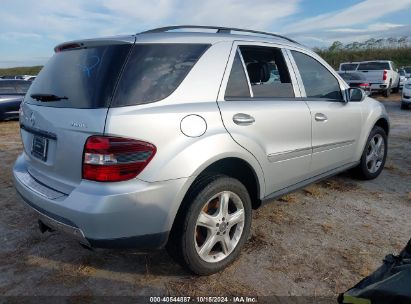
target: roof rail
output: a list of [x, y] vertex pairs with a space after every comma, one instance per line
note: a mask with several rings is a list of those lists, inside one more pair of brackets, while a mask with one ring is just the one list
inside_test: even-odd
[[151, 33], [159, 33], [180, 29], [212, 29], [216, 30], [216, 33], [226, 33], [230, 34], [232, 30], [233, 31], [249, 33], [258, 34], [284, 39], [290, 42], [298, 44], [300, 44], [294, 40], [284, 36], [268, 32], [259, 31], [228, 27], [210, 26], [187, 25], [182, 25], [180, 26], [170, 26], [157, 28], [149, 30], [140, 33], [138, 34]]

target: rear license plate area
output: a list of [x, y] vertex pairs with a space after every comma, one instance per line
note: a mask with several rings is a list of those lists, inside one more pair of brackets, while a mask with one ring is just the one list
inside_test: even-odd
[[33, 137], [31, 154], [35, 157], [45, 162], [47, 161], [47, 155], [48, 143], [48, 139], [37, 135], [34, 135]]

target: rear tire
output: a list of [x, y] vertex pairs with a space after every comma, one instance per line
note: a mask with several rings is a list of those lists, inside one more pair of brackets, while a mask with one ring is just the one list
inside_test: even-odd
[[390, 96], [391, 92], [391, 90], [392, 82], [390, 81], [388, 88], [384, 91], [383, 96], [388, 98]]
[[167, 247], [169, 254], [190, 271], [199, 275], [207, 275], [215, 273], [223, 269], [233, 262], [239, 255], [242, 248], [248, 237], [251, 226], [251, 199], [245, 186], [237, 180], [223, 175], [211, 176], [196, 183], [188, 195], [188, 199], [176, 219]]
[[393, 88], [392, 92], [394, 93], [398, 93], [400, 90], [400, 84], [398, 81], [398, 84], [396, 88]]
[[363, 180], [369, 180], [374, 179], [379, 176], [384, 167], [386, 159], [387, 153], [387, 136], [385, 132], [382, 128], [378, 126], [374, 126], [370, 133], [360, 160], [360, 164], [353, 170], [356, 177]]

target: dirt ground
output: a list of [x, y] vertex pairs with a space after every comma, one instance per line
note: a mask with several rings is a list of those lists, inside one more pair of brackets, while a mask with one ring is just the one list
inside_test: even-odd
[[380, 177], [368, 182], [352, 180], [347, 172], [288, 195], [261, 208], [253, 214], [252, 235], [239, 259], [225, 271], [208, 277], [196, 277], [189, 274], [171, 260], [164, 250], [143, 255], [132, 251], [98, 250], [93, 252], [82, 248], [75, 242], [58, 233], [40, 234], [34, 214], [17, 197], [11, 181], [11, 167], [21, 149], [17, 122], [0, 122], [0, 295], [16, 296], [21, 295], [72, 295], [81, 296], [114, 295], [191, 295], [217, 296], [222, 295], [260, 295], [333, 296], [349, 288], [380, 265], [385, 255], [389, 253], [398, 253], [411, 237], [411, 110], [401, 112], [397, 96], [392, 96], [389, 100], [383, 99], [391, 119], [391, 130], [387, 163]]

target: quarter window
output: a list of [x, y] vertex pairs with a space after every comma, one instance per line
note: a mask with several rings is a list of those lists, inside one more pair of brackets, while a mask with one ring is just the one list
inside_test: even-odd
[[209, 46], [206, 44], [136, 44], [133, 48], [120, 80], [115, 97], [112, 104], [115, 107], [145, 104], [161, 100], [167, 97], [174, 92]]
[[306, 93], [306, 96], [310, 98], [316, 98], [338, 100], [342, 100], [342, 96], [340, 86], [338, 81], [331, 72], [320, 63], [312, 57], [297, 51], [291, 51], [301, 76]]
[[228, 80], [227, 87], [225, 95], [225, 98], [247, 98], [251, 97], [247, 81], [246, 75], [244, 71], [240, 56], [237, 51], [234, 59], [230, 75]]

